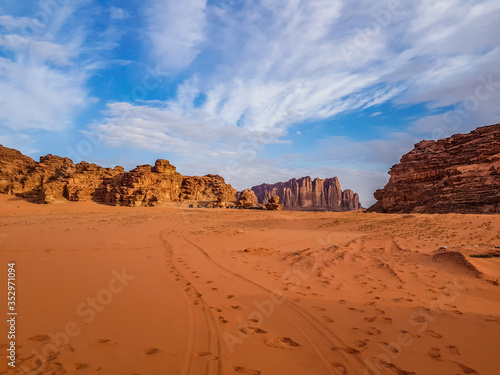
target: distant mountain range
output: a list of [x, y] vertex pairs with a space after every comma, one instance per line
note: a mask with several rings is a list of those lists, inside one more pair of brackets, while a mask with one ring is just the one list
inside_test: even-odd
[[342, 211], [358, 210], [362, 208], [359, 202], [359, 195], [349, 189], [342, 191], [339, 181], [337, 177], [324, 179], [317, 178], [313, 180], [308, 176], [297, 179], [292, 179], [286, 182], [280, 182], [273, 184], [263, 184], [250, 188], [254, 192], [260, 204], [267, 204], [271, 197], [278, 196], [285, 209], [294, 210], [319, 210]]

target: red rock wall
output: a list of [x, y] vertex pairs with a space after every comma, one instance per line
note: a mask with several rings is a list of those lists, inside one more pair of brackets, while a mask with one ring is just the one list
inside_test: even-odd
[[261, 204], [267, 204], [270, 198], [274, 196], [278, 196], [285, 209], [319, 209], [337, 211], [344, 211], [360, 209], [359, 196], [350, 190], [342, 191], [337, 177], [325, 179], [321, 179], [317, 178], [313, 180], [309, 177], [305, 177], [298, 179], [292, 179], [287, 182], [281, 182], [274, 184], [263, 184], [252, 188]]
[[392, 167], [389, 173], [391, 177], [387, 185], [382, 189], [377, 190], [374, 195], [378, 201], [368, 210], [374, 212], [403, 213], [500, 213], [500, 124], [481, 127], [467, 134], [458, 134], [451, 137], [435, 141], [423, 141], [415, 145], [414, 149], [402, 157], [400, 163]]
[[129, 172], [125, 172], [122, 167], [106, 168], [84, 162], [75, 165], [70, 159], [51, 155], [44, 156], [37, 162], [15, 150], [0, 146], [0, 192], [20, 196], [38, 203], [52, 203], [70, 201], [90, 200], [111, 205], [136, 206], [152, 206], [160, 203], [177, 202], [188, 200], [199, 200], [225, 202], [234, 201], [236, 191], [230, 185], [226, 184], [221, 176], [215, 175], [209, 175], [202, 177], [194, 177], [184, 176], [176, 172], [176, 168], [167, 161], [160, 159], [156, 161], [155, 166], [145, 165], [140, 166]]

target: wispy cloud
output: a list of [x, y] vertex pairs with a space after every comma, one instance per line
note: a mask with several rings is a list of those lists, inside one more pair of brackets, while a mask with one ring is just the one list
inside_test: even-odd
[[150, 0], [150, 6], [146, 12], [150, 20], [147, 33], [151, 43], [151, 52], [157, 62], [166, 73], [171, 74], [189, 66], [201, 50], [201, 45], [205, 40], [205, 35], [204, 30], [206, 23], [206, 0], [186, 0], [181, 2], [168, 0]]
[[[486, 69], [497, 71], [493, 61], [498, 61], [494, 35], [498, 35], [499, 28], [494, 16], [499, 14], [500, 6], [493, 0], [473, 3], [457, 0], [435, 3], [425, 0], [407, 4], [385, 1], [374, 3], [366, 1], [352, 2], [316, 0], [288, 2], [284, 5], [266, 1], [250, 1], [237, 6], [230, 2], [217, 2], [207, 5], [205, 1], [192, 0], [180, 7], [174, 0], [154, 0], [149, 10], [149, 37], [152, 43], [155, 62], [169, 73], [182, 69], [198, 78], [191, 90], [206, 97], [202, 107], [213, 119], [253, 130], [286, 129], [294, 123], [328, 119], [344, 112], [368, 108], [392, 101], [396, 104], [428, 103], [430, 109], [448, 106], [463, 99], [467, 93], [465, 82]], [[179, 96], [175, 100], [178, 105], [186, 108], [192, 105], [197, 96]], [[355, 48], [354, 60], [341, 51]], [[367, 43], [359, 45], [359, 38], [366, 38]]]
[[0, 30], [4, 31], [0, 37], [0, 126], [6, 129], [16, 130], [23, 129], [35, 129], [49, 131], [61, 131], [69, 129], [74, 126], [74, 121], [89, 105], [97, 100], [91, 96], [87, 83], [91, 75], [98, 68], [102, 68], [107, 64], [102, 55], [103, 50], [115, 47], [113, 41], [114, 35], [105, 35], [108, 30], [94, 39], [98, 31], [92, 29], [93, 21], [89, 16], [89, 10], [81, 7], [88, 5], [88, 1], [81, 0], [65, 5], [61, 3], [43, 3], [38, 9], [33, 11], [33, 17], [14, 17], [10, 15], [0, 15]]

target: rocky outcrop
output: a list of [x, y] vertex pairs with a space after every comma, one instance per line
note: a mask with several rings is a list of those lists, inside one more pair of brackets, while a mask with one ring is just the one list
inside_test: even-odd
[[378, 201], [368, 210], [374, 212], [397, 213], [500, 213], [500, 124], [481, 127], [467, 134], [459, 134], [437, 141], [425, 140], [415, 145], [414, 149], [402, 157], [400, 163], [392, 167], [389, 173], [391, 177], [387, 185], [382, 189], [377, 190], [374, 195]]
[[266, 205], [271, 198], [278, 196], [285, 209], [301, 209], [320, 210], [343, 211], [361, 209], [358, 194], [350, 190], [342, 191], [339, 181], [337, 177], [325, 179], [321, 179], [317, 178], [313, 180], [309, 177], [305, 177], [298, 179], [292, 179], [287, 182], [281, 182], [274, 184], [263, 184], [252, 188], [261, 204]]
[[157, 204], [193, 200], [214, 201], [220, 204], [234, 201], [236, 191], [219, 175], [209, 175], [202, 177], [182, 176], [167, 160], [159, 159], [154, 166], [142, 165], [126, 173], [122, 167], [106, 168], [84, 162], [74, 164], [71, 159], [50, 155], [44, 156], [37, 162], [15, 150], [0, 146], [0, 192], [23, 197], [38, 203], [49, 203], [90, 200], [111, 205], [134, 206], [152, 206]]
[[273, 196], [275, 197], [271, 197], [265, 207], [268, 210], [281, 210], [283, 209], [283, 205], [279, 203], [280, 201], [280, 200], [279, 196]]
[[237, 200], [236, 205], [240, 207], [249, 208], [259, 206], [259, 203], [257, 198], [254, 192], [250, 189], [246, 189], [237, 194]]

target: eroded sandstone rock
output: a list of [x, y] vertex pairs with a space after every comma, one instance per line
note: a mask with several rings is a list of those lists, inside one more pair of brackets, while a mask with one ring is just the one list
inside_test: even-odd
[[105, 168], [85, 162], [75, 164], [68, 158], [50, 155], [44, 156], [37, 162], [15, 150], [0, 146], [0, 192], [24, 197], [38, 203], [49, 203], [90, 200], [111, 205], [136, 206], [152, 206], [157, 204], [190, 200], [213, 201], [220, 205], [234, 201], [236, 191], [219, 175], [209, 175], [202, 177], [182, 176], [167, 160], [159, 159], [154, 166], [142, 165], [128, 172], [121, 167]]
[[283, 204], [279, 204], [280, 200], [279, 196], [273, 196], [275, 197], [271, 197], [266, 204], [265, 207], [268, 210], [282, 210], [283, 208]]
[[254, 192], [250, 189], [246, 189], [239, 193], [238, 192], [238, 196], [236, 204], [241, 207], [247, 208], [254, 207], [258, 206], [259, 204], [258, 200]]
[[404, 213], [500, 213], [500, 124], [478, 128], [467, 134], [458, 134], [451, 137], [435, 141], [426, 140], [416, 144], [414, 149], [402, 157], [400, 163], [393, 166], [389, 173], [391, 177], [387, 185], [382, 189], [377, 190], [374, 195], [378, 202], [368, 209], [373, 212]]

